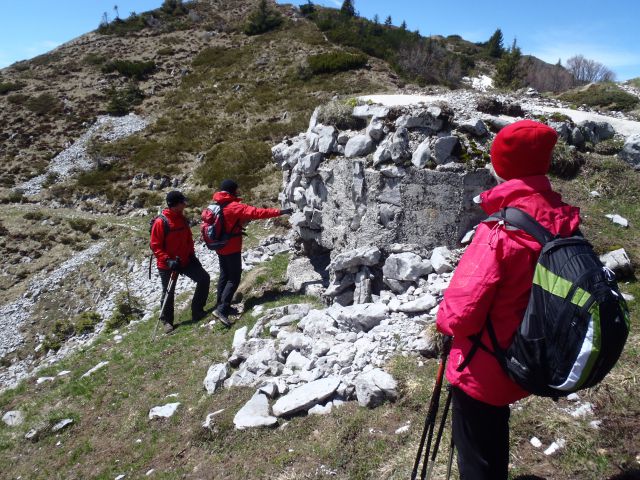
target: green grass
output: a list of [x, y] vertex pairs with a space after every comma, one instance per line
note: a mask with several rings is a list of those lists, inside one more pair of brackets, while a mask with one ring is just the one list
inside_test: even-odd
[[121, 75], [131, 79], [139, 80], [143, 80], [156, 70], [156, 64], [152, 61], [143, 61], [121, 60], [112, 60], [102, 65], [101, 69], [103, 73], [108, 73], [117, 72]]
[[361, 54], [352, 54], [341, 51], [337, 51], [328, 53], [310, 56], [308, 59], [309, 67], [313, 74], [325, 74], [352, 70], [361, 68], [366, 65], [368, 60], [366, 56]]
[[637, 97], [626, 92], [613, 83], [592, 84], [585, 88], [579, 88], [562, 94], [557, 97], [564, 101], [579, 105], [584, 104], [593, 107], [598, 107], [609, 110], [615, 110], [626, 111], [631, 110], [637, 106], [640, 102]]

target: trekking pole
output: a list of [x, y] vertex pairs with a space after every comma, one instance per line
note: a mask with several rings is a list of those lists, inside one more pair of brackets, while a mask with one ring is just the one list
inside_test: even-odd
[[439, 405], [439, 401], [445, 369], [446, 361], [450, 347], [450, 342], [445, 342], [441, 354], [439, 365], [427, 415], [425, 418], [425, 422], [411, 477], [411, 480], [416, 480], [418, 469], [422, 458], [425, 445], [425, 440], [427, 440], [425, 459], [420, 478], [424, 478], [426, 471], [428, 454], [430, 449], [436, 417]]
[[155, 325], [152, 337], [152, 342], [156, 341], [155, 340], [158, 325], [163, 314], [169, 298], [174, 291], [177, 283], [178, 275], [178, 271], [172, 271], [168, 284], [167, 289], [165, 292], [164, 298], [162, 302], [160, 313]]
[[453, 432], [451, 435], [449, 455], [447, 469], [446, 480], [450, 479], [452, 467], [455, 448], [453, 436]]
[[[431, 455], [431, 462], [428, 467], [426, 475], [426, 480], [430, 479], [434, 467], [437, 454], [444, 429], [446, 422], [451, 402], [452, 394], [451, 388], [450, 384], [447, 388], [448, 392], [438, 431], [432, 454]], [[425, 455], [425, 465], [427, 462], [427, 452]]]

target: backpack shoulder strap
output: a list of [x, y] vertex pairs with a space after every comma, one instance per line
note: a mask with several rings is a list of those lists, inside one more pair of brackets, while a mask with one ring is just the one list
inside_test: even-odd
[[499, 221], [501, 220], [519, 229], [524, 231], [532, 236], [543, 246], [555, 238], [553, 234], [530, 215], [522, 210], [515, 207], [506, 207], [491, 215], [487, 220], [492, 221]]
[[161, 219], [161, 220], [163, 224], [164, 232], [165, 236], [169, 234], [170, 232], [170, 228], [169, 221], [165, 215], [163, 214], [159, 214], [157, 218]]

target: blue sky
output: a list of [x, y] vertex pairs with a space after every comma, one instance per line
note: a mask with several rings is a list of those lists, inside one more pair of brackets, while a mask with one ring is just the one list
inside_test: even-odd
[[[394, 24], [399, 25], [404, 19], [411, 30], [419, 29], [422, 34], [460, 35], [469, 41], [486, 41], [496, 28], [501, 28], [508, 46], [515, 36], [524, 54], [531, 54], [552, 63], [580, 54], [603, 63], [616, 73], [619, 81], [640, 76], [640, 0], [618, 0], [610, 2], [599, 0], [538, 0], [534, 2], [491, 0], [436, 0], [355, 0], [356, 8], [362, 16], [372, 18], [377, 13], [381, 19], [391, 14]], [[111, 19], [114, 15], [113, 7], [116, 3], [123, 18], [132, 11], [141, 12], [159, 7], [163, 0], [59, 0], [6, 0], [3, 5], [0, 21], [0, 68], [17, 61], [38, 55], [97, 27], [103, 12], [107, 12]], [[313, 3], [329, 6], [340, 6], [343, 0], [317, 0]], [[279, 3], [305, 3], [305, 0], [290, 2], [278, 0]]]

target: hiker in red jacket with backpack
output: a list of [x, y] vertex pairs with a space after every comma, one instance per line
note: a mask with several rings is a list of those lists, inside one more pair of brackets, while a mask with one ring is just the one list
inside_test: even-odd
[[227, 316], [238, 314], [237, 310], [231, 307], [233, 297], [239, 287], [242, 271], [242, 244], [243, 228], [252, 220], [271, 218], [293, 213], [291, 209], [259, 208], [242, 203], [242, 199], [238, 195], [238, 185], [235, 181], [228, 179], [221, 182], [220, 191], [213, 194], [213, 200], [223, 209], [224, 226], [229, 238], [225, 245], [216, 251], [219, 260], [220, 272], [217, 288], [217, 303], [213, 313], [226, 327], [232, 324]]
[[[437, 315], [437, 327], [444, 335], [453, 336], [446, 375], [452, 386], [453, 410], [453, 439], [457, 450], [460, 476], [461, 480], [506, 480], [508, 476], [509, 450], [509, 404], [525, 397], [529, 394], [509, 378], [495, 357], [483, 348], [473, 348], [472, 336], [480, 333], [483, 346], [493, 345], [485, 325], [490, 319], [500, 347], [507, 348], [521, 322], [528, 303], [534, 270], [542, 247], [532, 236], [501, 221], [487, 221], [478, 225], [473, 241], [464, 254], [445, 293]], [[516, 207], [526, 212], [555, 235], [566, 237], [576, 232], [580, 223], [579, 209], [562, 202], [560, 195], [553, 191], [547, 175], [557, 135], [553, 129], [538, 122], [523, 120], [507, 126], [498, 133], [491, 148], [491, 163], [499, 184], [495, 187], [482, 193], [477, 200], [484, 211], [490, 215], [507, 206]]]
[[192, 321], [197, 321], [207, 316], [204, 308], [208, 297], [210, 282], [210, 276], [204, 269], [195, 254], [193, 236], [188, 222], [183, 213], [187, 203], [186, 197], [180, 191], [172, 191], [166, 195], [167, 208], [154, 220], [151, 231], [150, 246], [157, 260], [157, 265], [162, 284], [163, 291], [161, 305], [164, 301], [165, 296], [169, 295], [163, 309], [160, 313], [160, 317], [165, 333], [170, 334], [174, 328], [174, 289], [167, 292], [172, 273], [176, 279], [178, 274], [186, 276], [196, 283], [196, 289], [191, 303]]

